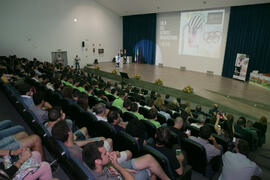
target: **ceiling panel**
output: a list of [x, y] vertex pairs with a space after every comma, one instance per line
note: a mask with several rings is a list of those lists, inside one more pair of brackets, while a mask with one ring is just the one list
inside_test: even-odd
[[207, 9], [225, 7], [245, 5], [251, 4], [270, 3], [270, 0], [97, 0], [95, 1], [104, 6], [118, 14], [122, 16], [129, 15], [142, 14], [153, 13], [164, 12], [181, 11], [188, 10]]

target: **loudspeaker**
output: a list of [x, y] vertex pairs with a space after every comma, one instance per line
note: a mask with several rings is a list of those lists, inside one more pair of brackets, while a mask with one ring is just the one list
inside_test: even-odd
[[82, 47], [85, 47], [85, 43], [86, 42], [82, 41]]

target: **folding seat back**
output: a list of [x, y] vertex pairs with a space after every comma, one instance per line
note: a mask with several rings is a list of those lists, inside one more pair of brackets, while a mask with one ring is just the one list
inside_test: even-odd
[[144, 116], [146, 118], [147, 118], [149, 111], [150, 110], [146, 108], [141, 106], [140, 108], [139, 106], [139, 111], [138, 112]]
[[187, 129], [189, 129], [191, 131], [191, 135], [197, 137], [199, 136], [200, 130], [199, 128], [192, 126], [188, 126]]
[[88, 99], [88, 104], [90, 108], [94, 107], [99, 101], [98, 98], [97, 98], [94, 96], [89, 96]]
[[110, 94], [106, 95], [109, 101], [112, 102], [116, 99], [115, 96], [114, 96]]
[[94, 180], [94, 178], [91, 172], [88, 167], [84, 163], [80, 161], [76, 158], [70, 155], [69, 151], [61, 141], [57, 141], [57, 145], [61, 147], [62, 151], [64, 152], [61, 158], [60, 160], [59, 158], [59, 162], [64, 171], [70, 176], [73, 177], [70, 179], [75, 179], [90, 180]]
[[133, 113], [129, 112], [124, 112], [122, 116], [123, 121], [126, 122], [127, 122], [133, 119], [137, 119], [138, 121], [137, 115], [136, 117]]
[[148, 145], [144, 145], [143, 147], [142, 154], [149, 154], [153, 156], [159, 163], [164, 171], [171, 180], [175, 180], [175, 177], [172, 169], [171, 169], [169, 161], [167, 157], [162, 153], [156, 149]]
[[166, 117], [163, 115], [159, 113], [157, 115], [157, 120], [161, 125], [165, 123], [166, 123]]
[[155, 137], [156, 129], [155, 125], [149, 121], [147, 120], [140, 120], [144, 123], [147, 135], [147, 138], [152, 138], [150, 137], [154, 138]]
[[186, 138], [182, 140], [181, 144], [182, 148], [186, 151], [188, 164], [192, 166], [192, 169], [204, 175], [205, 175], [207, 163], [206, 154], [205, 148], [200, 144], [190, 139]]
[[118, 151], [123, 151], [128, 149], [129, 150], [132, 152], [133, 157], [137, 157], [141, 151], [141, 149], [138, 142], [134, 137], [123, 131], [119, 131], [121, 132], [118, 132], [116, 142], [113, 144], [117, 144], [113, 147], [116, 147]]
[[218, 144], [222, 145], [223, 149], [223, 152], [225, 152], [229, 149], [228, 148], [229, 141], [225, 139], [225, 138], [214, 133], [212, 135], [216, 140]]
[[95, 133], [93, 133], [97, 130], [95, 128], [95, 124], [97, 121], [97, 117], [96, 119], [95, 115], [90, 112], [85, 111], [80, 113], [80, 118], [76, 119], [76, 126], [79, 128], [86, 127], [88, 131], [88, 134], [93, 137]]
[[112, 106], [111, 105], [110, 110], [117, 111], [120, 115], [122, 118], [122, 110], [119, 108], [115, 106]]
[[94, 133], [96, 137], [98, 137], [102, 136], [106, 138], [110, 138], [114, 140], [116, 140], [116, 131], [112, 125], [104, 121], [97, 121], [95, 124], [95, 131]]

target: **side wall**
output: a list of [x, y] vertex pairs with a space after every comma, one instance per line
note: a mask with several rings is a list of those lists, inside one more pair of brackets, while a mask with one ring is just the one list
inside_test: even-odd
[[[25, 1], [19, 0], [9, 0], [1, 2], [0, 11], [0, 22], [1, 26], [0, 37], [0, 56], [6, 55], [6, 56], [15, 54], [19, 57], [24, 57], [32, 59], [34, 57], [42, 61], [51, 61], [51, 52], [58, 50], [67, 51], [68, 55], [68, 64], [74, 65], [74, 58], [77, 53], [81, 59], [81, 66], [92, 63], [96, 57], [101, 61], [111, 61], [122, 46], [122, 17], [116, 14], [92, 0], [29, 0]], [[99, 56], [97, 53], [97, 48], [104, 48], [104, 54]], [[86, 48], [82, 48], [82, 41], [85, 41]], [[93, 54], [93, 44], [95, 44], [96, 51]], [[78, 22], [73, 22], [75, 17]]]
[[[214, 58], [194, 56], [184, 55], [178, 55], [179, 40], [180, 20], [180, 12], [164, 13], [159, 13], [157, 16], [157, 35], [156, 62], [156, 66], [160, 63], [167, 67], [180, 68], [180, 66], [186, 67], [186, 70], [201, 72], [213, 71], [213, 73], [217, 75], [221, 75], [223, 66], [225, 49], [227, 36], [229, 17], [230, 12], [229, 8], [225, 8], [224, 24], [222, 42], [221, 47], [220, 54], [219, 58]], [[165, 42], [160, 39], [160, 30], [165, 31], [171, 35], [170, 40]], [[165, 29], [160, 29], [161, 23], [166, 24]]]

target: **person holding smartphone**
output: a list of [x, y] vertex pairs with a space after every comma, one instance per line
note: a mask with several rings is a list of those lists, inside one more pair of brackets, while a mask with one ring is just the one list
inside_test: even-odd
[[176, 177], [179, 176], [183, 175], [184, 169], [183, 165], [184, 157], [183, 153], [181, 153], [181, 149], [180, 148], [174, 149], [170, 147], [170, 141], [171, 137], [170, 130], [166, 127], [161, 127], [157, 129], [156, 136], [156, 149], [158, 150], [165, 155], [168, 159], [170, 163], [170, 165]]

